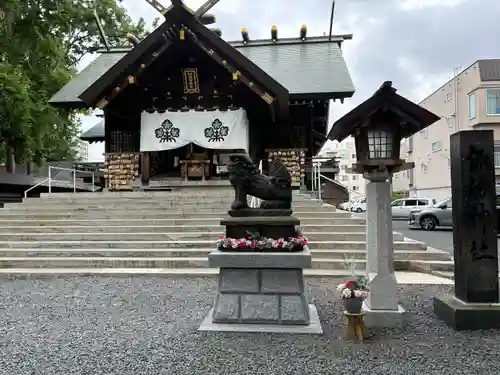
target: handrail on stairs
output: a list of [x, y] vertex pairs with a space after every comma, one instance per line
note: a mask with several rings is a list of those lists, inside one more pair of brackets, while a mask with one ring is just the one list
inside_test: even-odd
[[48, 173], [48, 177], [39, 182], [35, 185], [31, 187], [24, 191], [24, 198], [27, 198], [28, 192], [41, 185], [48, 182], [48, 189], [49, 195], [52, 191], [52, 170], [67, 171], [72, 172], [73, 176], [73, 193], [76, 193], [76, 172], [83, 173], [91, 174], [92, 178], [92, 192], [95, 192], [95, 176], [94, 172], [77, 170], [73, 168], [66, 168], [54, 166], [49, 166]]
[[349, 193], [349, 200], [351, 200], [351, 194], [358, 195], [362, 198], [364, 196], [360, 193], [350, 189], [339, 182], [326, 176], [321, 173], [321, 162], [313, 162], [312, 169], [312, 192], [317, 194], [319, 200], [322, 201], [322, 190], [321, 179], [323, 179], [334, 184], [339, 185], [345, 188]]

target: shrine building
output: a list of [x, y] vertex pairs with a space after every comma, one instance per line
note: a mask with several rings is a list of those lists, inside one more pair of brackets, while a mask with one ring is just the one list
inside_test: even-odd
[[[306, 26], [298, 27], [296, 38], [280, 38], [277, 26], [270, 29], [270, 39], [254, 40], [246, 29], [242, 30], [242, 40], [227, 42], [220, 37], [220, 30], [208, 29], [206, 20], [199, 17], [180, 2], [164, 13], [165, 21], [142, 41], [135, 40], [130, 47], [100, 50], [98, 57], [50, 99], [52, 105], [69, 109], [96, 108], [103, 110], [103, 120], [80, 137], [89, 142], [105, 142], [106, 177], [110, 188], [118, 188], [139, 178], [147, 186], [151, 180], [219, 180], [225, 178], [228, 155], [236, 150], [246, 150], [255, 161], [263, 160], [265, 165], [275, 155], [282, 157], [290, 168], [296, 186], [304, 176], [304, 163], [317, 153], [325, 143], [330, 100], [343, 100], [353, 95], [354, 87], [341, 50], [344, 41], [352, 39], [352, 35], [308, 36]], [[129, 172], [117, 171], [112, 175], [112, 163]]]

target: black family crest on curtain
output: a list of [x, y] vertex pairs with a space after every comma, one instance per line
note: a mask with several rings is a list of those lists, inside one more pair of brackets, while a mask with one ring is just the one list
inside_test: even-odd
[[158, 138], [160, 143], [171, 142], [176, 142], [176, 139], [180, 136], [180, 132], [179, 128], [174, 127], [173, 123], [169, 120], [167, 119], [165, 120], [164, 120], [159, 128], [155, 129], [155, 134], [156, 138]]
[[229, 127], [224, 125], [223, 124], [217, 117], [212, 123], [210, 127], [205, 128], [204, 133], [205, 136], [208, 140], [208, 142], [222, 142], [226, 139], [224, 137], [228, 136], [229, 132]]

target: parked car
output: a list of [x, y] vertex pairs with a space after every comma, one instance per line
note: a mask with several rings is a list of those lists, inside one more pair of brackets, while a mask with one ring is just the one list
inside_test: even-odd
[[350, 210], [358, 213], [365, 212], [366, 212], [366, 198], [364, 198], [353, 202], [353, 203]]
[[394, 200], [391, 204], [391, 208], [392, 214], [393, 219], [408, 219], [411, 212], [417, 209], [421, 209], [433, 207], [437, 202], [437, 200], [432, 198], [418, 197], [420, 198], [406, 198]]
[[438, 203], [432, 207], [414, 210], [410, 213], [408, 225], [410, 229], [416, 229], [420, 228], [426, 230], [432, 230], [438, 227], [452, 227], [452, 202], [451, 197]]
[[354, 205], [357, 200], [349, 200], [351, 201], [344, 202], [339, 205], [339, 208], [348, 211], [350, 211], [352, 206]]
[[[450, 197], [438, 203], [432, 207], [421, 209], [416, 209], [411, 212], [409, 218], [408, 227], [411, 229], [417, 229], [432, 230], [438, 227], [452, 227], [453, 223], [452, 216], [452, 199]], [[500, 205], [500, 194], [497, 189], [496, 202], [498, 212]]]

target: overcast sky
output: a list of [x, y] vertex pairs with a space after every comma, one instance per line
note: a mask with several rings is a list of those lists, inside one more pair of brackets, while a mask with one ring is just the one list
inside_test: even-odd
[[[386, 80], [391, 80], [399, 93], [417, 102], [424, 98], [452, 77], [454, 68], [461, 66], [465, 68], [478, 59], [489, 58], [500, 58], [498, 42], [500, 35], [500, 0], [336, 0], [334, 28], [333, 33], [353, 33], [354, 39], [343, 44], [344, 55], [352, 76], [356, 90], [354, 97], [343, 104], [333, 104], [330, 114], [329, 125], [371, 95]], [[331, 0], [222, 0], [210, 11], [217, 16], [217, 27], [223, 30], [223, 38], [227, 40], [241, 39], [241, 28], [247, 28], [251, 38], [269, 38], [271, 25], [277, 25], [280, 38], [298, 36], [301, 24], [307, 24], [309, 36], [328, 34], [331, 5]], [[135, 20], [142, 16], [149, 23], [160, 14], [144, 0], [124, 0], [123, 4]], [[103, 145], [91, 145], [89, 151], [89, 161], [102, 160]], [[99, 120], [94, 117], [84, 118], [83, 131], [92, 126]], [[195, 9], [205, 2], [201, 0], [185, 0], [186, 5]], [[168, 7], [170, 0], [159, 0]], [[91, 62], [91, 56], [84, 63]]]

